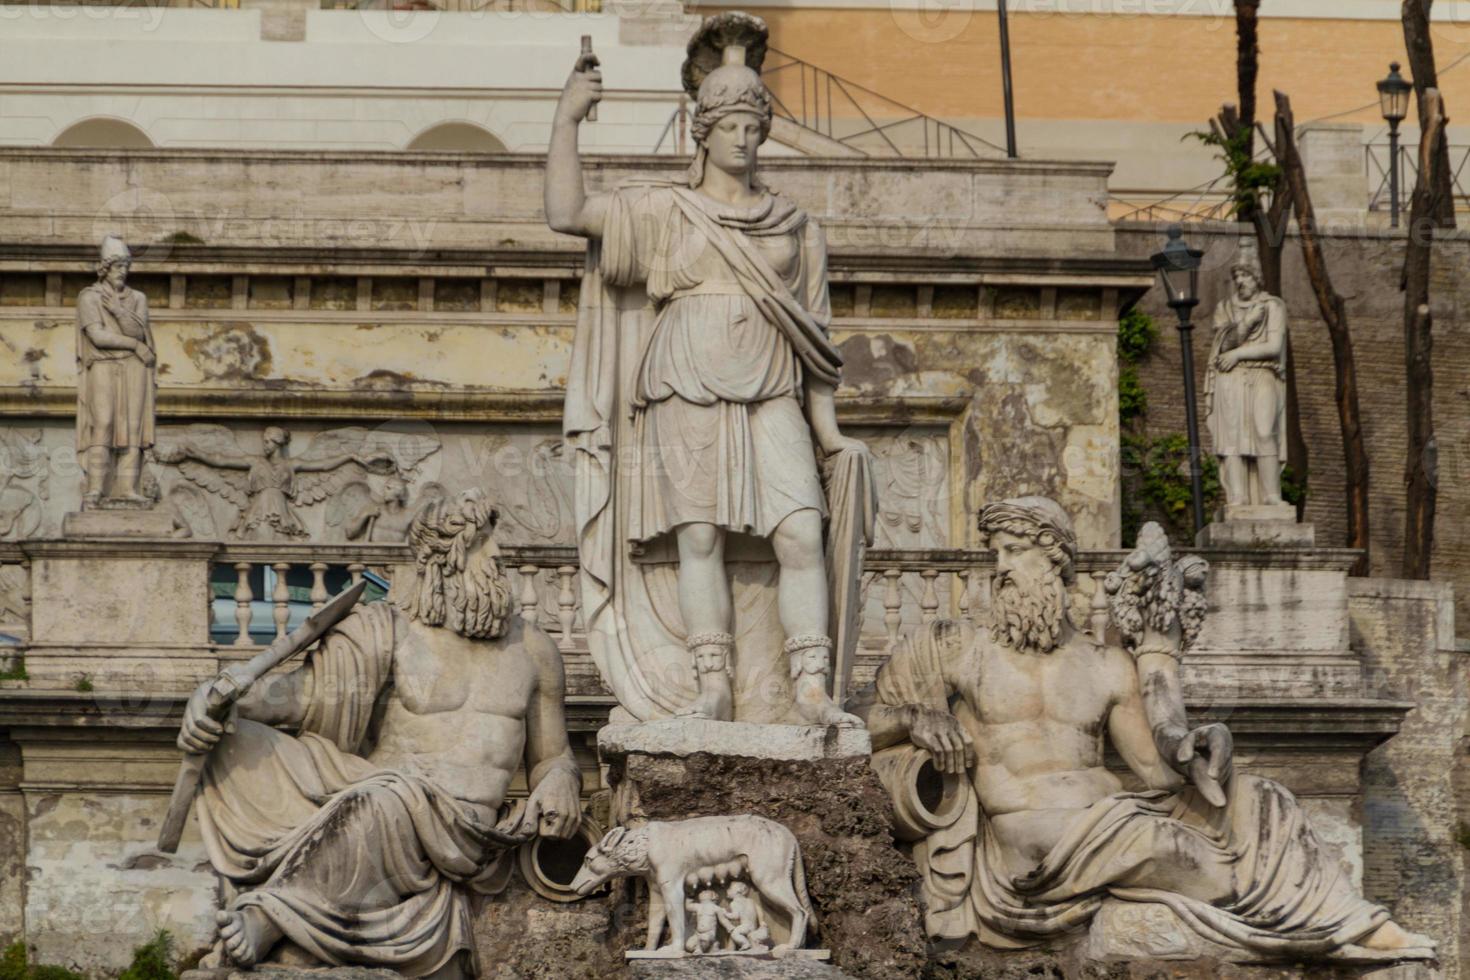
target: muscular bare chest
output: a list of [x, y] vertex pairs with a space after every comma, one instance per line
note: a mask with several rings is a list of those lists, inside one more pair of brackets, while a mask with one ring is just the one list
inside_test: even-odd
[[1050, 653], [1020, 652], [982, 641], [976, 655], [977, 666], [968, 698], [981, 725], [1006, 725], [1019, 723], [1059, 725], [1091, 733], [1100, 731], [1111, 701], [1100, 658], [1089, 645], [1065, 647]]
[[393, 698], [412, 714], [429, 715], [457, 712], [523, 718], [535, 680], [533, 666], [519, 652], [494, 641], [470, 640], [439, 629], [427, 634], [415, 628], [395, 653]]

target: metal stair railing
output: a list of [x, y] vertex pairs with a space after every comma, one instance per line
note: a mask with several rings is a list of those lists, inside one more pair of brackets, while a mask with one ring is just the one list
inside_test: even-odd
[[859, 84], [774, 48], [768, 48], [768, 58], [761, 74], [772, 94], [775, 112], [802, 127], [870, 156], [924, 157], [928, 158], [1005, 156], [1004, 149], [978, 135], [953, 126]]

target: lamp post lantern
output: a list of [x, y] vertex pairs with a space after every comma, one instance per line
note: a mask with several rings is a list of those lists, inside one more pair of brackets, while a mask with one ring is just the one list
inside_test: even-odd
[[1167, 240], [1162, 250], [1151, 256], [1152, 265], [1158, 271], [1166, 291], [1167, 305], [1177, 314], [1184, 381], [1190, 476], [1194, 528], [1197, 534], [1205, 525], [1200, 441], [1197, 413], [1195, 376], [1193, 356], [1191, 312], [1198, 303], [1198, 277], [1203, 251], [1190, 247], [1183, 241], [1181, 225], [1173, 224], [1167, 230]]
[[1399, 73], [1400, 63], [1391, 62], [1389, 75], [1375, 84], [1379, 93], [1381, 114], [1389, 126], [1390, 158], [1389, 178], [1390, 186], [1390, 228], [1398, 228], [1400, 221], [1399, 183], [1400, 179], [1398, 135], [1398, 127], [1407, 114], [1409, 95], [1413, 85]]

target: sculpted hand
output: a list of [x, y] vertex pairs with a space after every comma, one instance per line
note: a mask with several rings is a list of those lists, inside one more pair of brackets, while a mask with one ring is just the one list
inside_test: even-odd
[[224, 733], [234, 734], [236, 716], [233, 707], [228, 718], [222, 723], [209, 717], [207, 696], [213, 681], [205, 681], [193, 692], [186, 706], [184, 717], [177, 743], [180, 749], [190, 754], [201, 754], [210, 751]]
[[602, 76], [597, 68], [599, 61], [595, 54], [581, 54], [565, 85], [556, 110], [558, 117], [576, 124], [586, 117], [591, 108], [602, 99]]
[[975, 763], [973, 741], [955, 717], [949, 713], [919, 705], [911, 705], [913, 715], [909, 728], [910, 741], [916, 746], [929, 752], [936, 769], [943, 773], [963, 773]]
[[819, 435], [820, 446], [823, 452], [829, 455], [844, 451], [851, 451], [865, 454], [869, 452], [867, 445], [863, 441], [856, 438], [842, 435], [838, 433], [832, 433], [824, 438]]
[[1224, 806], [1227, 800], [1221, 784], [1228, 783], [1232, 770], [1233, 738], [1225, 724], [1213, 723], [1199, 727], [1188, 733], [1177, 749], [1176, 760], [1185, 770], [1190, 780], [1213, 806]]
[[135, 352], [145, 366], [152, 367], [156, 362], [156, 356], [153, 350], [146, 345], [141, 343], [135, 348]]
[[580, 825], [581, 815], [577, 778], [566, 772], [554, 771], [545, 776], [521, 808], [500, 825], [500, 829], [515, 836], [547, 836], [562, 839], [570, 837]]
[[1239, 354], [1235, 351], [1227, 351], [1219, 354], [1216, 360], [1217, 368], [1223, 372], [1229, 372], [1240, 360]]

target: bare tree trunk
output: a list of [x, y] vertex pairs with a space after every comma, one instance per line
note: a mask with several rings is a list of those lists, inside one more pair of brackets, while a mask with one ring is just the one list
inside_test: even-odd
[[[1283, 295], [1282, 266], [1284, 248], [1292, 211], [1290, 186], [1283, 169], [1271, 191], [1271, 203], [1268, 209], [1253, 208], [1248, 215], [1254, 230], [1263, 276], [1263, 286], [1266, 292], [1279, 297]], [[1302, 432], [1294, 358], [1288, 333], [1286, 368], [1287, 405], [1286, 412], [1287, 460], [1299, 485], [1307, 485], [1310, 468], [1309, 451]], [[1221, 138], [1227, 140], [1235, 139], [1246, 122], [1235, 106], [1225, 104], [1212, 124]], [[1297, 503], [1298, 520], [1305, 520], [1305, 498]], [[1263, 134], [1268, 150], [1276, 157], [1276, 149]]]
[[[1432, 322], [1429, 301], [1429, 289], [1434, 229], [1442, 199], [1438, 182], [1420, 178], [1412, 194], [1402, 284], [1404, 295], [1407, 433], [1405, 469], [1405, 512], [1404, 545], [1401, 573], [1405, 579], [1428, 579], [1431, 565], [1437, 497], [1437, 454], [1433, 415]], [[1438, 90], [1430, 87], [1420, 97], [1420, 116], [1424, 120], [1419, 149], [1419, 174], [1437, 174], [1438, 165], [1444, 162], [1444, 129], [1447, 122]]]
[[[1421, 134], [1429, 126], [1425, 96], [1428, 89], [1438, 89], [1437, 73], [1430, 27], [1430, 13], [1433, 0], [1402, 0], [1401, 15], [1409, 66], [1417, 98]], [[1456, 228], [1455, 207], [1446, 133], [1441, 129], [1434, 155], [1433, 183], [1436, 197], [1433, 215], [1438, 228]], [[1420, 170], [1420, 182], [1424, 179], [1425, 171]]]
[[[1256, 119], [1256, 87], [1259, 63], [1259, 49], [1257, 23], [1259, 0], [1235, 0], [1235, 10], [1237, 45], [1237, 80], [1239, 131], [1244, 131], [1244, 147], [1248, 157], [1254, 155], [1254, 127]], [[1252, 201], [1241, 209], [1240, 220], [1253, 220], [1258, 205]]]
[[1293, 115], [1289, 98], [1278, 90], [1275, 94], [1276, 110], [1276, 154], [1291, 191], [1304, 263], [1331, 339], [1336, 373], [1336, 398], [1343, 443], [1347, 521], [1346, 546], [1363, 550], [1363, 554], [1353, 568], [1353, 574], [1362, 575], [1368, 571], [1369, 529], [1369, 462], [1364, 443], [1352, 342], [1343, 299], [1334, 289], [1316, 231], [1315, 218], [1304, 168], [1295, 143]]

